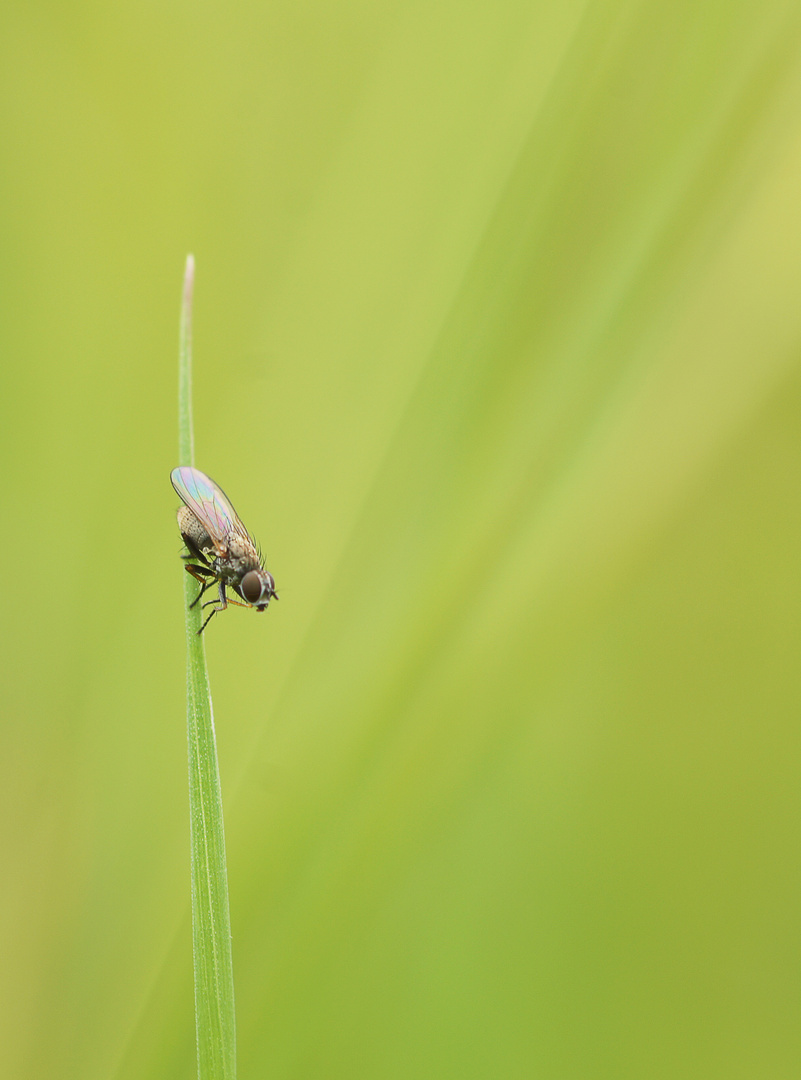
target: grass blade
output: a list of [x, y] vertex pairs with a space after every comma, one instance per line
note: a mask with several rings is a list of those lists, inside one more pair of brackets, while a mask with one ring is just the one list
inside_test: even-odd
[[[198, 634], [201, 624], [201, 605], [190, 606], [197, 594], [197, 582], [188, 574], [184, 574], [187, 654], [187, 721], [189, 776], [192, 916], [198, 1068], [199, 1080], [235, 1080], [235, 1023], [232, 957], [222, 803], [212, 708], [203, 637]], [[193, 466], [192, 383], [191, 328], [195, 259], [187, 257], [181, 314], [179, 362], [179, 464]]]

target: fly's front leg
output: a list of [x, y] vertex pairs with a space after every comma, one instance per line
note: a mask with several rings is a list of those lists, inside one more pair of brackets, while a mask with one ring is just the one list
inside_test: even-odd
[[[202, 633], [208, 623], [215, 613], [225, 610], [228, 604], [225, 591], [225, 585], [223, 581], [219, 581], [219, 601], [212, 600], [207, 602], [202, 605], [204, 608], [211, 605], [216, 605], [212, 609], [205, 621], [198, 632], [198, 635]], [[208, 587], [211, 583], [209, 580], [204, 587]]]
[[184, 560], [193, 559], [198, 562], [207, 567], [211, 564], [202, 551], [199, 549], [190, 536], [182, 533], [182, 538], [187, 549], [187, 551], [179, 556]]
[[197, 596], [190, 605], [190, 608], [194, 607], [198, 602], [208, 587], [213, 584], [215, 578], [209, 567], [190, 564], [185, 565], [186, 571], [194, 577], [201, 585], [201, 589]]

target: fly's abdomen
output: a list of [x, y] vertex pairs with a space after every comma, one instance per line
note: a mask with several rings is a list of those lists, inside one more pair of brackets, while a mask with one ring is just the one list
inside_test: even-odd
[[199, 552], [207, 552], [213, 549], [213, 544], [208, 533], [198, 519], [187, 507], [183, 506], [177, 510], [177, 519], [180, 531], [185, 540], [190, 542]]

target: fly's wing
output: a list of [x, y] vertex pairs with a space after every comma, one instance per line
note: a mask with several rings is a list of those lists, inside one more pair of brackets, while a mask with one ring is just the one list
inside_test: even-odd
[[228, 539], [233, 532], [249, 540], [247, 531], [235, 511], [230, 501], [218, 485], [207, 476], [198, 470], [191, 467], [178, 467], [171, 472], [171, 481], [176, 491], [185, 504], [206, 530], [218, 555], [224, 557], [228, 550]]

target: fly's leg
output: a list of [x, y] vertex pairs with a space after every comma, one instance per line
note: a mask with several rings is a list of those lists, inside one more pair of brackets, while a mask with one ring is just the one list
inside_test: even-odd
[[210, 580], [202, 583], [202, 586], [198, 594], [189, 606], [190, 606], [190, 609], [195, 607], [201, 599], [205, 592], [214, 582]]
[[[211, 605], [215, 605], [202, 625], [198, 633], [200, 636], [208, 623], [215, 613], [225, 610], [228, 605], [228, 601], [226, 597], [224, 582], [219, 581], [219, 599], [206, 602], [202, 605], [204, 608]], [[203, 592], [212, 582], [208, 580], [197, 599], [199, 599]]]
[[210, 568], [205, 566], [198, 566], [191, 564], [187, 564], [185, 568], [201, 585], [200, 591], [194, 601], [190, 604], [190, 608], [194, 607], [198, 602], [208, 587], [210, 587], [216, 580]]
[[181, 558], [185, 560], [190, 558], [206, 566], [210, 565], [209, 561], [193, 539], [189, 534], [182, 532], [181, 535], [188, 553], [182, 554]]

